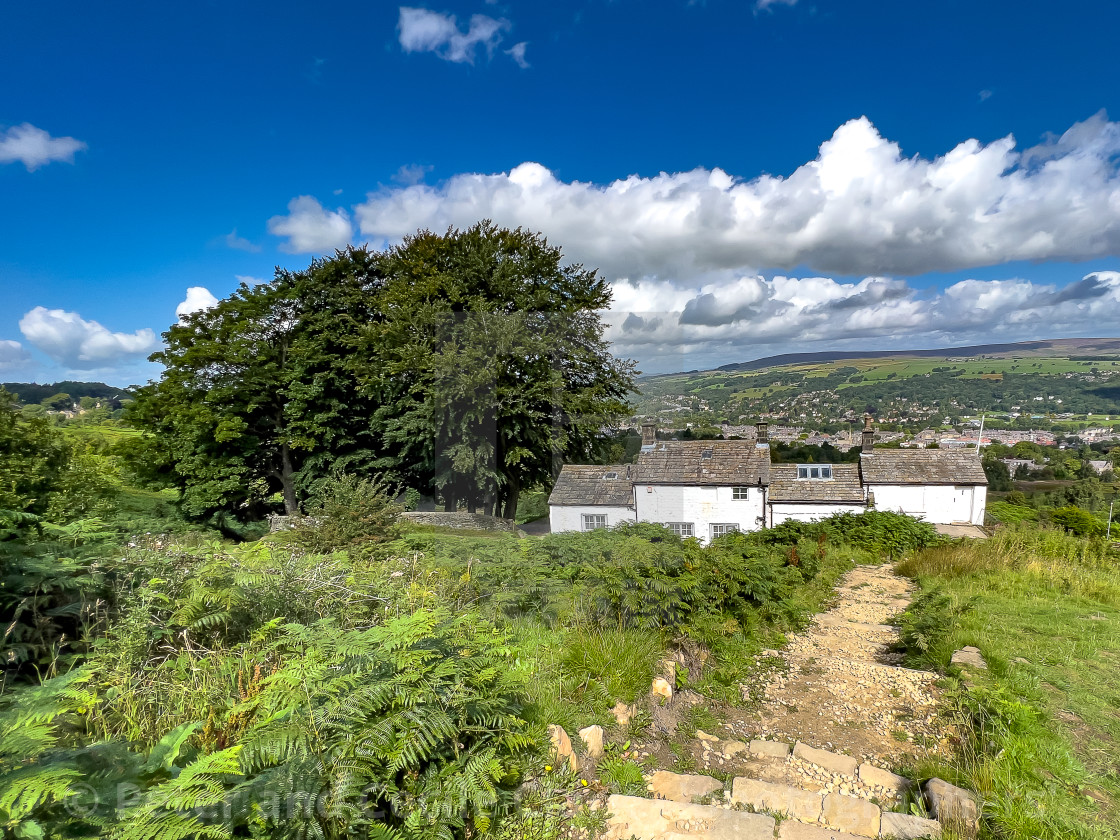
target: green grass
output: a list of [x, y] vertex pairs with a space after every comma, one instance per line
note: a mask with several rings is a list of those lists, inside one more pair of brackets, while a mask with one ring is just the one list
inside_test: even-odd
[[618, 700], [630, 705], [648, 693], [658, 659], [663, 655], [664, 646], [658, 634], [647, 631], [588, 628], [552, 628], [531, 617], [511, 623], [515, 642], [525, 653], [529, 675], [530, 718], [539, 725], [558, 724], [573, 734], [581, 728], [596, 724], [606, 727], [616, 725], [610, 710]]
[[1024, 839], [1038, 837], [1102, 838], [1120, 835], [1120, 779], [1114, 759], [1120, 748], [1120, 640], [1120, 557], [1104, 544], [1024, 525], [1002, 531], [990, 540], [930, 549], [898, 566], [900, 571], [919, 580], [924, 593], [905, 618], [904, 635], [910, 643], [911, 665], [946, 667], [952, 651], [968, 644], [980, 648], [990, 670], [954, 686], [949, 695], [969, 733], [951, 766], [919, 768], [926, 775], [939, 773], [982, 793], [988, 836]]

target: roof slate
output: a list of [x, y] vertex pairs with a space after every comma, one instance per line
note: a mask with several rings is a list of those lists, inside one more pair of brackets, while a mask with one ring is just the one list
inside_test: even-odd
[[[593, 465], [564, 465], [548, 501], [549, 505], [612, 506], [633, 506], [632, 480], [627, 473], [633, 468], [626, 465], [609, 466]], [[613, 471], [618, 477], [613, 479], [604, 477]]]
[[[667, 484], [717, 486], [743, 486], [769, 483], [770, 449], [765, 444], [760, 446], [750, 440], [711, 440], [707, 441], [660, 441], [649, 451], [640, 453], [634, 472], [634, 484]], [[711, 457], [705, 459], [704, 452], [710, 450]]]
[[832, 479], [797, 479], [797, 464], [775, 464], [770, 467], [770, 478], [769, 501], [788, 503], [865, 503], [864, 491], [860, 482], [859, 469], [856, 464], [832, 464]]
[[864, 482], [868, 484], [928, 484], [983, 485], [988, 483], [980, 459], [974, 450], [970, 452], [920, 449], [897, 450], [876, 449], [869, 453], [862, 454], [860, 463]]

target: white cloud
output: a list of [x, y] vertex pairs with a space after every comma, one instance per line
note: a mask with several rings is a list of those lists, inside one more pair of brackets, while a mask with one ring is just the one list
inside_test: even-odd
[[781, 5], [788, 6], [794, 6], [799, 0], [758, 0], [755, 4], [755, 11], [763, 11], [772, 10], [773, 7]]
[[238, 235], [236, 227], [231, 232], [225, 235], [223, 239], [227, 247], [231, 249], [240, 250], [252, 253], [257, 253], [261, 251], [261, 246], [256, 244], [245, 238]]
[[465, 32], [460, 30], [455, 15], [445, 15], [425, 9], [401, 6], [399, 10], [399, 41], [404, 52], [431, 52], [450, 62], [474, 64], [477, 45], [483, 45], [489, 57], [502, 38], [502, 33], [511, 27], [509, 20], [494, 18], [480, 14], [472, 15], [468, 28]]
[[690, 284], [712, 271], [790, 270], [802, 266], [834, 274], [913, 274], [964, 269], [1020, 260], [1087, 259], [1120, 253], [1120, 127], [1101, 113], [1036, 147], [1019, 152], [1011, 136], [986, 144], [970, 139], [937, 158], [904, 157], [898, 145], [883, 138], [865, 117], [845, 123], [820, 147], [819, 154], [786, 177], [762, 175], [746, 181], [718, 169], [628, 177], [603, 185], [558, 179], [540, 163], [526, 163], [500, 174], [458, 174], [437, 187], [421, 184], [375, 191], [354, 212], [360, 231], [376, 243], [395, 242], [415, 230], [465, 226], [487, 217], [499, 225], [537, 229], [564, 247], [568, 257], [600, 268], [611, 278], [662, 278]]
[[510, 55], [517, 64], [523, 69], [527, 69], [531, 66], [526, 59], [526, 50], [529, 42], [524, 41], [516, 44], [508, 50], [504, 50], [505, 54]]
[[30, 356], [18, 341], [10, 340], [0, 340], [0, 371], [8, 371], [26, 366], [30, 360]]
[[271, 282], [265, 279], [247, 275], [234, 275], [239, 284], [244, 284], [250, 286], [255, 286]]
[[323, 253], [343, 248], [349, 243], [353, 232], [349, 217], [345, 210], [328, 211], [312, 196], [300, 196], [288, 202], [288, 216], [275, 216], [268, 220], [268, 231], [273, 235], [289, 238], [281, 248], [290, 253]]
[[76, 313], [39, 306], [26, 313], [18, 323], [25, 339], [33, 346], [57, 362], [73, 369], [88, 369], [107, 367], [132, 357], [149, 354], [158, 346], [157, 336], [150, 328], [141, 329], [132, 334], [112, 332], [98, 322], [84, 320]]
[[434, 168], [432, 165], [406, 164], [400, 167], [396, 173], [392, 176], [392, 180], [397, 183], [409, 186], [419, 183], [425, 178], [426, 174]]
[[714, 276], [698, 288], [682, 289], [669, 281], [653, 280], [614, 284], [615, 300], [605, 317], [616, 354], [641, 358], [648, 372], [702, 368], [773, 354], [809, 350], [817, 347], [865, 349], [882, 346], [916, 348], [997, 341], [1004, 342], [1093, 334], [1114, 335], [1120, 328], [1120, 271], [1097, 271], [1063, 287], [1023, 280], [963, 280], [938, 293], [923, 293], [899, 279], [869, 277], [857, 282], [841, 282], [825, 277]]
[[0, 133], [0, 163], [22, 162], [29, 172], [53, 161], [61, 161], [72, 163], [76, 152], [87, 148], [87, 144], [72, 137], [51, 137], [49, 133], [28, 123], [23, 123]]
[[175, 314], [182, 321], [184, 316], [198, 312], [212, 307], [218, 303], [218, 299], [204, 286], [188, 287], [185, 299], [176, 307]]

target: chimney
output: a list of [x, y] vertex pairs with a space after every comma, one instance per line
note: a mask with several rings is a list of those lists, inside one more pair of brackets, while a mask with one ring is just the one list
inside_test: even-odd
[[641, 424], [642, 438], [642, 447], [652, 447], [656, 442], [656, 433], [657, 427], [655, 422], [651, 420], [647, 420]]
[[756, 425], [757, 432], [756, 439], [756, 444], [764, 444], [768, 445], [769, 441], [768, 436], [768, 423], [765, 421], [759, 421]]
[[861, 453], [867, 454], [871, 452], [873, 448], [875, 433], [872, 424], [872, 418], [870, 414], [866, 414], [864, 420], [864, 425], [862, 433]]

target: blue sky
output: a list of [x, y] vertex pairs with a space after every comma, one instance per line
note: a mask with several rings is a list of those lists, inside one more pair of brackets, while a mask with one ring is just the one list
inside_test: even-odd
[[84, 3], [43, 1], [0, 8], [0, 380], [100, 379], [125, 385], [159, 375], [145, 359], [180, 312], [215, 299], [348, 243], [381, 247], [420, 227], [464, 226], [480, 218], [542, 230], [572, 258], [600, 268], [615, 287], [615, 306], [605, 316], [617, 349], [649, 372], [697, 368], [796, 350], [933, 346], [1083, 335], [1112, 336], [1120, 332], [1120, 123], [1115, 48], [1120, 9], [1114, 2], [899, 2], [895, 0], [591, 0], [587, 2], [303, 3]]

